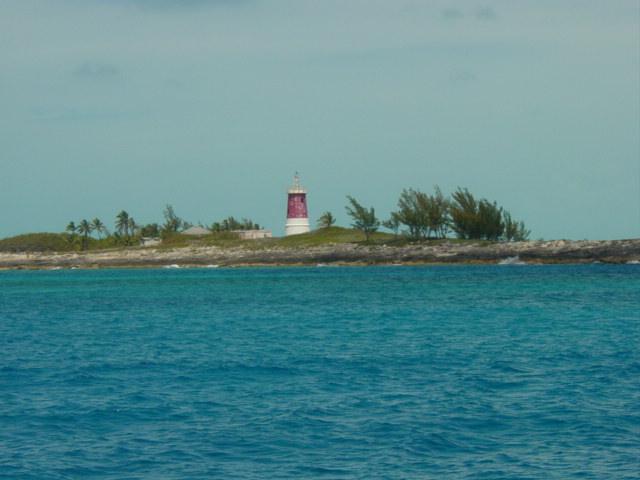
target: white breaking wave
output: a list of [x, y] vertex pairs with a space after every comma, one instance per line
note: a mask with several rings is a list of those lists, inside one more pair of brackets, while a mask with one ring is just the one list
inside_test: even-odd
[[527, 265], [527, 263], [523, 261], [518, 257], [520, 256], [515, 256], [513, 257], [509, 257], [498, 262], [499, 265]]

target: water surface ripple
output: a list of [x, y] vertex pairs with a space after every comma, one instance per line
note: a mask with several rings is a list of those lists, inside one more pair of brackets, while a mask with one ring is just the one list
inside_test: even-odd
[[640, 266], [579, 266], [309, 268], [0, 272], [0, 478], [59, 479], [313, 478], [628, 479], [640, 477]]

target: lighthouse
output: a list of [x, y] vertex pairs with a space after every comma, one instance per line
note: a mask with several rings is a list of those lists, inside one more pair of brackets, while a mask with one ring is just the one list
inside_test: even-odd
[[287, 219], [285, 229], [285, 236], [306, 233], [310, 231], [310, 226], [309, 222], [306, 196], [307, 192], [300, 184], [299, 175], [296, 173], [293, 186], [288, 190], [287, 213]]

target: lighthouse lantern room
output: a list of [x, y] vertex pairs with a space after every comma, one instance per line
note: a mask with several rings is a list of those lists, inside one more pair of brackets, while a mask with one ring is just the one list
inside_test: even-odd
[[310, 227], [308, 215], [307, 200], [306, 196], [307, 192], [300, 184], [299, 175], [296, 173], [293, 186], [288, 191], [287, 214], [287, 219], [285, 229], [286, 236], [310, 232]]

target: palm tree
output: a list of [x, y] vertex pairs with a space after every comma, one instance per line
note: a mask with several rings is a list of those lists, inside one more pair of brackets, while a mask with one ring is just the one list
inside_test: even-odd
[[116, 229], [120, 236], [125, 238], [125, 241], [128, 241], [129, 233], [129, 215], [126, 211], [122, 210], [116, 217]]
[[86, 249], [88, 244], [88, 240], [89, 236], [93, 230], [93, 225], [84, 218], [80, 223], [77, 230], [82, 236], [82, 250]]
[[71, 245], [75, 241], [78, 228], [75, 224], [75, 222], [71, 221], [66, 227], [66, 231], [68, 234], [67, 239]]
[[332, 213], [328, 211], [325, 211], [319, 218], [317, 222], [319, 228], [326, 228], [330, 227], [335, 224], [336, 220]]
[[94, 218], [91, 223], [93, 230], [97, 232], [99, 238], [100, 238], [102, 233], [104, 233], [108, 235], [108, 232], [104, 224], [98, 218]]
[[128, 222], [128, 231], [131, 236], [134, 236], [136, 233], [138, 229], [138, 226], [133, 218], [134, 217], [129, 217]]

